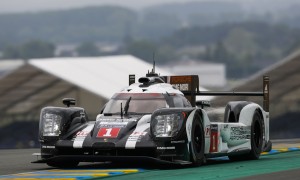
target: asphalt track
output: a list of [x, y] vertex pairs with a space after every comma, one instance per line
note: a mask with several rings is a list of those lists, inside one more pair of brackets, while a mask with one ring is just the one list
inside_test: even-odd
[[[52, 179], [56, 178], [63, 179], [104, 179], [131, 179], [170, 179], [174, 180], [181, 179], [249, 179], [299, 179], [300, 175], [300, 144], [297, 142], [283, 143], [285, 142], [276, 142], [275, 149], [277, 149], [268, 154], [261, 156], [260, 160], [254, 161], [248, 161], [232, 162], [225, 158], [221, 158], [209, 160], [208, 163], [200, 167], [168, 167], [160, 166], [157, 164], [134, 164], [130, 163], [126, 164], [96, 163], [93, 164], [89, 163], [81, 164], [78, 168], [70, 170], [49, 168], [47, 165], [41, 164], [31, 164], [30, 162], [35, 159], [31, 154], [39, 151], [36, 149], [9, 150], [0, 150], [0, 179], [14, 179], [37, 178]], [[293, 146], [294, 148], [287, 149], [286, 147], [290, 147]]]

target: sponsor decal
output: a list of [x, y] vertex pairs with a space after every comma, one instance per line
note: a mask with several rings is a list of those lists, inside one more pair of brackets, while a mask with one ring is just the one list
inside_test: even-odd
[[210, 106], [211, 105], [210, 101], [202, 100], [201, 101], [202, 105]]
[[129, 141], [140, 142], [142, 138], [142, 136], [144, 136], [148, 133], [146, 132], [134, 132], [129, 136], [127, 141]]
[[85, 137], [91, 132], [87, 131], [79, 131], [76, 133], [76, 137]]
[[189, 84], [171, 84], [177, 89], [183, 91], [188, 91], [189, 89]]
[[147, 132], [134, 132], [129, 136], [143, 136], [147, 134]]
[[191, 83], [192, 81], [192, 76], [170, 76], [170, 83], [172, 84], [176, 84]]
[[90, 133], [94, 126], [94, 124], [89, 124], [88, 126], [81, 131], [77, 132], [73, 141], [74, 141], [73, 144], [73, 148], [82, 148], [84, 140], [85, 140], [86, 136]]
[[101, 121], [98, 125], [97, 127], [99, 128], [104, 127], [110, 128], [113, 127], [118, 128], [116, 127], [122, 128], [127, 126], [128, 122], [105, 122], [107, 121], [103, 122]]
[[100, 138], [116, 138], [118, 135], [121, 128], [100, 128], [97, 134], [97, 137]]
[[129, 118], [131, 119], [124, 119], [118, 118], [120, 119], [116, 118], [118, 119], [112, 119], [106, 118], [104, 119], [100, 118], [98, 119], [97, 120], [97, 121], [106, 122], [126, 122], [137, 121], [137, 119]]
[[217, 124], [213, 124], [210, 126], [211, 130], [212, 131], [218, 131], [218, 125]]
[[136, 142], [140, 142], [141, 138], [140, 136], [129, 136], [127, 140], [128, 142], [132, 141]]
[[251, 133], [250, 127], [240, 126], [242, 127], [231, 127], [230, 136], [230, 140], [238, 140], [251, 139], [251, 136], [250, 131]]
[[44, 146], [43, 144], [42, 148], [49, 149], [55, 149], [55, 146]]
[[210, 143], [211, 141], [210, 146], [210, 152], [218, 152], [218, 137], [219, 139], [218, 125], [216, 124], [212, 124], [211, 127], [211, 134], [210, 138], [211, 136]]
[[210, 131], [211, 133], [210, 125], [207, 125], [205, 128], [205, 138], [211, 137], [210, 136]]
[[175, 149], [175, 146], [171, 146], [173, 147], [157, 147], [158, 150], [166, 150]]
[[134, 137], [130, 136], [129, 137], [127, 140], [128, 143], [132, 142], [136, 143], [137, 142], [141, 142], [141, 136], [132, 136]]
[[183, 143], [185, 143], [185, 140], [181, 140], [177, 141], [171, 141], [172, 144]]

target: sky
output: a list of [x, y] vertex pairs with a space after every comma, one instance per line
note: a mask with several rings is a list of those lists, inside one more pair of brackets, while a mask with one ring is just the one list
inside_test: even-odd
[[174, 2], [178, 2], [183, 3], [193, 1], [223, 1], [230, 2], [230, 1], [242, 3], [245, 7], [250, 6], [254, 3], [256, 4], [260, 4], [262, 5], [254, 8], [260, 8], [265, 7], [273, 8], [274, 5], [281, 6], [287, 2], [291, 3], [292, 2], [297, 2], [300, 0], [0, 0], [0, 14], [20, 12], [38, 12], [40, 11], [51, 10], [70, 9], [98, 5], [119, 5], [135, 9], [141, 9], [145, 7], [158, 4]]
[[[90, 6], [97, 5], [105, 5], [110, 4], [115, 5], [119, 5], [136, 9], [140, 9], [144, 7], [161, 3], [178, 2], [187, 2], [192, 0], [189, 0], [0, 0], [0, 13], [21, 12], [29, 12], [27, 11], [33, 12], [46, 10], [65, 9], [69, 9], [73, 8]], [[194, 1], [204, 1], [202, 0], [193, 0]]]

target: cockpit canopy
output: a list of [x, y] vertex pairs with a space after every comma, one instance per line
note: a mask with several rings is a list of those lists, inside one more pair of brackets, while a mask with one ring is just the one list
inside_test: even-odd
[[120, 114], [121, 110], [121, 106], [122, 106], [122, 110], [126, 114], [151, 114], [156, 110], [160, 108], [179, 107], [191, 107], [190, 103], [183, 95], [179, 94], [171, 94], [151, 93], [116, 93], [109, 101], [106, 105], [103, 111], [104, 114]]

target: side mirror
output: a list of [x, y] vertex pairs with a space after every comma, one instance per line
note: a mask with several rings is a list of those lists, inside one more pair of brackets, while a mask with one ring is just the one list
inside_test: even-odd
[[65, 106], [70, 107], [70, 105], [75, 105], [76, 104], [76, 100], [73, 98], [64, 98], [62, 101], [64, 105], [67, 105]]
[[210, 101], [200, 100], [202, 101], [196, 101], [196, 105], [197, 107], [201, 106], [202, 110], [204, 107], [210, 107], [211, 106]]

